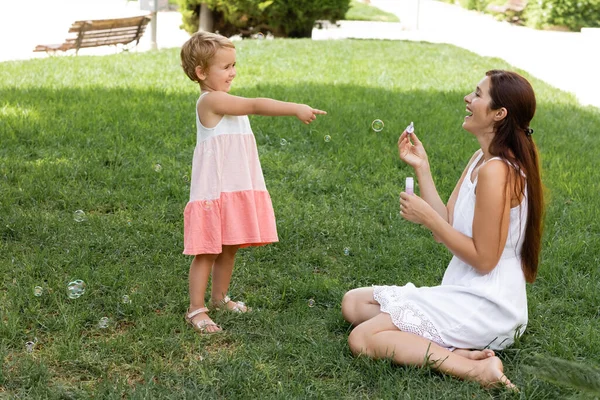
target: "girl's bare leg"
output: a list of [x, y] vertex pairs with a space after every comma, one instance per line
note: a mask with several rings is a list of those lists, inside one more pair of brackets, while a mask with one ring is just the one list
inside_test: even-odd
[[[190, 265], [189, 278], [189, 286], [190, 302], [189, 311], [193, 311], [205, 307], [205, 295], [208, 284], [210, 274], [214, 263], [217, 258], [218, 254], [203, 254], [195, 256]], [[195, 323], [202, 320], [211, 320], [207, 313], [200, 313], [193, 318], [193, 322]], [[221, 330], [218, 326], [212, 325], [206, 325], [206, 332], [216, 332]]]
[[[211, 304], [219, 306], [228, 292], [235, 262], [235, 257], [239, 246], [222, 246], [223, 251], [217, 258], [213, 266], [212, 275], [213, 279], [212, 281]], [[236, 302], [230, 301], [226, 306], [230, 309], [236, 308]], [[247, 311], [244, 306], [241, 311]]]
[[484, 386], [505, 385], [510, 388], [516, 388], [504, 374], [501, 360], [495, 356], [488, 357], [484, 359], [472, 359], [450, 351], [422, 337], [411, 333], [400, 331], [392, 322], [389, 314], [381, 313], [371, 319], [357, 326], [350, 334], [348, 339], [351, 350], [355, 355], [363, 354], [373, 358], [391, 358], [395, 362], [402, 365], [410, 365], [421, 366], [427, 363], [439, 371], [459, 378], [478, 382]]
[[360, 324], [374, 317], [380, 313], [380, 305], [373, 298], [373, 288], [367, 287], [350, 290], [343, 296], [341, 307], [343, 316], [345, 320], [355, 326]]

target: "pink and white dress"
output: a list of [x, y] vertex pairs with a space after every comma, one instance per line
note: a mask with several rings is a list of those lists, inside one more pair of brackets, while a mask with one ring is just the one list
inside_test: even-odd
[[223, 245], [258, 246], [278, 241], [274, 211], [272, 205], [271, 199], [266, 187], [260, 163], [255, 139], [247, 116], [233, 116], [225, 115], [214, 128], [205, 128], [201, 123], [196, 110], [197, 143], [194, 151], [191, 180], [190, 199], [185, 208], [184, 215], [184, 255], [209, 254], [221, 254]]

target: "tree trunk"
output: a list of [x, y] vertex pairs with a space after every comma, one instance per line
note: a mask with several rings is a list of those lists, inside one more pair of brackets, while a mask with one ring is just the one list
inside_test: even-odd
[[213, 13], [208, 7], [206, 3], [202, 3], [201, 6], [199, 18], [199, 31], [213, 32]]

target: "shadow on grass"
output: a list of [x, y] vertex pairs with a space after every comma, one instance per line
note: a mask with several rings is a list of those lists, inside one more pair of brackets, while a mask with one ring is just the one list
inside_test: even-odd
[[[396, 138], [412, 120], [427, 149], [441, 198], [447, 198], [471, 154], [479, 147], [474, 138], [460, 127], [465, 112], [462, 92], [418, 90], [399, 93], [377, 88], [341, 85], [262, 85], [235, 91], [241, 96], [285, 98], [329, 111], [308, 127], [293, 118], [251, 117], [266, 180], [273, 199], [281, 243], [241, 252], [231, 291], [263, 311], [254, 315], [223, 318], [224, 325], [232, 332], [214, 341], [197, 337], [181, 323], [186, 304], [188, 258], [181, 255], [183, 209], [187, 201], [190, 166], [195, 140], [194, 93], [135, 89], [5, 89], [0, 91], [0, 190], [2, 302], [1, 349], [12, 368], [3, 367], [0, 385], [12, 392], [63, 393], [117, 388], [120, 393], [133, 393], [136, 387], [155, 395], [171, 393], [182, 397], [196, 389], [210, 396], [245, 396], [251, 393], [321, 396], [384, 396], [409, 389], [422, 398], [452, 390], [467, 396], [475, 389], [439, 377], [428, 387], [429, 375], [378, 364], [365, 365], [352, 359], [345, 344], [348, 328], [339, 315], [340, 298], [347, 289], [374, 284], [439, 284], [450, 254], [432, 240], [429, 232], [399, 219], [396, 199], [410, 170], [397, 160]], [[592, 274], [598, 242], [586, 235], [599, 234], [598, 222], [588, 218], [598, 212], [597, 166], [599, 113], [592, 109], [540, 101], [533, 125], [541, 152], [550, 199], [545, 246], [557, 258], [564, 257], [585, 235], [589, 244], [580, 250], [571, 280], [553, 272], [560, 266], [546, 256], [540, 289], [529, 300], [535, 304], [550, 290], [566, 296], [579, 292], [577, 274]], [[507, 369], [520, 370], [520, 352], [546, 346], [544, 336], [565, 335], [559, 324], [518, 343], [515, 353], [506, 352]], [[79, 302], [65, 297], [65, 284], [74, 277], [86, 280], [89, 290]], [[35, 362], [24, 356], [23, 342], [38, 337], [44, 359]], [[96, 327], [97, 320], [105, 314], [113, 323], [105, 333]], [[531, 386], [541, 397], [556, 394], [556, 388]], [[370, 129], [373, 119], [382, 119], [386, 127], [379, 133]], [[83, 209], [88, 220], [77, 224], [71, 213]], [[42, 285], [45, 294], [37, 299], [31, 293], [34, 286]], [[198, 350], [207, 360], [189, 361]], [[133, 299], [130, 306], [120, 302], [125, 293]], [[599, 347], [597, 339], [586, 344], [592, 352]], [[544, 325], [532, 312], [532, 327]], [[573, 338], [574, 352], [585, 340]], [[90, 386], [81, 385], [82, 380], [96, 381]], [[581, 321], [573, 314], [572, 328]], [[125, 363], [129, 368], [114, 368]]]

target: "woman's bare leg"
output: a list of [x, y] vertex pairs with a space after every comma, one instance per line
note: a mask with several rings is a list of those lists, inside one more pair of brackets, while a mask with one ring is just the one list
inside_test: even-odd
[[[189, 290], [190, 300], [189, 311], [193, 311], [205, 307], [205, 295], [212, 267], [217, 258], [217, 254], [201, 254], [195, 256], [190, 265], [189, 278]], [[207, 313], [200, 313], [193, 318], [193, 322], [195, 323], [202, 320], [207, 320], [212, 321]], [[221, 330], [218, 326], [212, 325], [206, 325], [205, 328], [206, 332], [216, 332]]]
[[343, 316], [345, 320], [355, 326], [374, 317], [380, 313], [380, 305], [373, 298], [373, 288], [369, 287], [364, 287], [351, 290], [344, 295], [341, 306]]
[[492, 356], [485, 359], [471, 359], [450, 351], [422, 337], [411, 333], [400, 331], [392, 322], [388, 313], [381, 313], [371, 319], [357, 326], [350, 334], [348, 339], [351, 350], [355, 355], [363, 354], [373, 358], [391, 358], [395, 362], [402, 365], [410, 365], [421, 366], [427, 363], [436, 370], [462, 379], [476, 381], [485, 387], [501, 384], [511, 388], [516, 388], [504, 374], [502, 362], [498, 357]]

